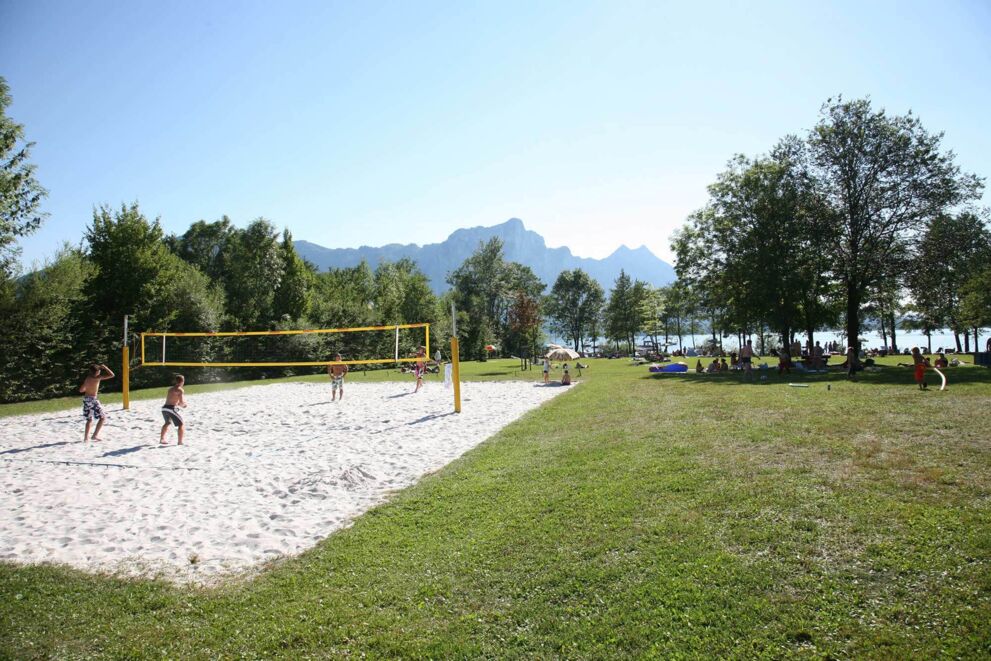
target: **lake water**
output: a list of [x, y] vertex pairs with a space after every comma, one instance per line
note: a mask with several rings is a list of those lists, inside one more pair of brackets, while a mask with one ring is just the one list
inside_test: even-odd
[[[921, 333], [913, 331], [902, 331], [898, 330], [896, 339], [899, 351], [916, 346], [923, 348], [929, 346], [927, 337]], [[834, 341], [844, 348], [846, 344], [845, 331], [823, 331], [815, 334], [814, 339], [825, 344]], [[943, 348], [955, 348], [954, 336], [950, 333], [932, 333], [931, 340], [931, 347], [933, 351]], [[685, 348], [702, 346], [707, 340], [711, 339], [711, 335], [697, 334], [693, 336], [684, 335], [682, 339]], [[883, 346], [883, 341], [879, 332], [865, 332], [860, 336], [866, 340], [864, 348], [879, 348]], [[723, 338], [723, 348], [729, 350], [737, 348], [736, 335]], [[985, 347], [985, 343], [991, 334], [984, 328], [980, 334], [980, 341], [979, 348], [983, 351]], [[669, 337], [669, 350], [678, 349], [677, 337]], [[565, 346], [571, 346], [568, 342], [559, 338], [550, 340]], [[806, 337], [802, 332], [797, 339], [804, 345]], [[973, 335], [971, 334], [970, 351], [974, 350]], [[961, 334], [961, 349], [965, 345]]]

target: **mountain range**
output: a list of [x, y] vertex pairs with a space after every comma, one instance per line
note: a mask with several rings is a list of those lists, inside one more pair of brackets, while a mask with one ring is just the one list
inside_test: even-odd
[[527, 265], [550, 288], [562, 271], [582, 268], [608, 292], [623, 269], [631, 278], [645, 281], [657, 287], [674, 281], [675, 275], [672, 266], [657, 257], [644, 245], [632, 250], [623, 244], [605, 259], [584, 258], [573, 255], [568, 247], [549, 248], [541, 235], [525, 228], [521, 219], [513, 218], [503, 223], [489, 227], [462, 228], [455, 231], [443, 242], [423, 245], [409, 244], [389, 244], [379, 247], [362, 246], [358, 248], [328, 248], [303, 240], [293, 241], [298, 254], [321, 270], [356, 266], [364, 260], [374, 269], [382, 261], [394, 262], [402, 258], [411, 258], [429, 279], [433, 290], [438, 294], [450, 288], [446, 281], [448, 273], [457, 268], [483, 243], [494, 237], [502, 239], [504, 259]]

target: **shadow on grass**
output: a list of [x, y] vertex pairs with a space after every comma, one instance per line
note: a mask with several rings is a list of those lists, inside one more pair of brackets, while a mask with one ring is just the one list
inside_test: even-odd
[[[698, 374], [694, 372], [684, 373], [649, 373], [644, 375], [642, 379], [686, 382], [693, 386], [704, 385], [737, 386], [759, 385], [788, 387], [793, 383], [805, 385], [846, 383], [850, 381], [844, 371], [835, 370], [825, 374], [805, 374], [794, 371], [790, 374], [778, 375], [776, 368], [764, 371], [754, 370], [753, 381], [747, 381], [741, 373]], [[913, 372], [911, 368], [883, 366], [877, 371], [857, 373], [855, 383], [915, 386]], [[946, 376], [948, 389], [958, 385], [985, 384], [991, 383], [991, 370], [977, 367], [953, 367], [942, 370]], [[939, 375], [929, 369], [925, 375], [930, 389], [938, 390], [941, 383]], [[761, 376], [766, 376], [766, 380], [761, 381]]]

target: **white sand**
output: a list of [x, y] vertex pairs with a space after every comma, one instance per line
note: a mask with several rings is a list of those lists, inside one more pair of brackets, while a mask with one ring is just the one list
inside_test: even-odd
[[177, 446], [174, 427], [169, 433], [170, 446], [157, 445], [162, 421], [159, 400], [132, 402], [131, 411], [112, 406], [99, 443], [83, 444], [81, 410], [0, 419], [0, 560], [21, 563], [55, 562], [93, 571], [159, 575], [178, 581], [208, 582], [226, 574], [242, 572], [263, 561], [302, 552], [400, 489], [450, 462], [532, 408], [568, 389], [520, 382], [463, 384], [463, 413], [453, 414], [453, 392], [439, 384], [427, 384], [419, 394], [410, 394], [412, 383], [347, 384], [345, 401], [331, 404], [329, 384], [284, 383], [189, 396], [185, 446]]

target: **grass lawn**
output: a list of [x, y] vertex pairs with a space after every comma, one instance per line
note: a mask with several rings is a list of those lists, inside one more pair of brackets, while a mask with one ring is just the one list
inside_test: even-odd
[[[259, 578], [212, 589], [179, 588], [166, 583], [94, 576], [61, 567], [0, 565], [0, 657], [300, 658], [309, 656], [506, 657], [929, 657], [988, 658], [991, 646], [991, 370], [970, 367], [950, 368], [948, 392], [916, 390], [910, 369], [893, 367], [898, 358], [880, 361], [885, 368], [848, 383], [841, 375], [769, 377], [766, 385], [742, 384], [736, 375], [655, 376], [625, 360], [595, 360], [572, 389], [299, 557], [275, 564]], [[518, 378], [514, 360], [463, 364], [464, 378]], [[29, 404], [0, 409], [0, 416], [29, 411]], [[390, 378], [383, 372], [351, 375], [352, 380]], [[78, 407], [76, 398], [47, 406]], [[540, 379], [538, 368], [522, 377]]]

